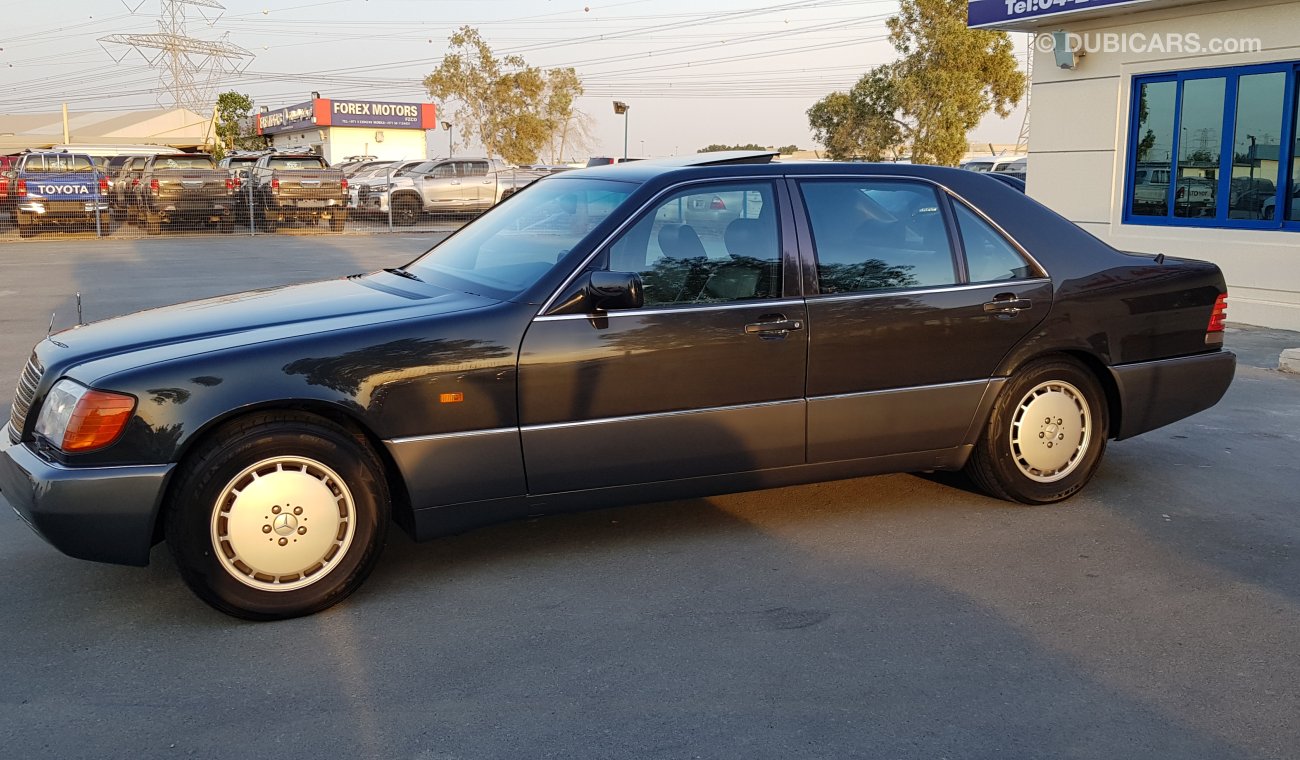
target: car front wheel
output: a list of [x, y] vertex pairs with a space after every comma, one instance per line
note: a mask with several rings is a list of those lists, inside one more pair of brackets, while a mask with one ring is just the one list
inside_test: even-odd
[[1087, 369], [1067, 359], [1047, 359], [1027, 364], [1009, 381], [996, 402], [982, 436], [965, 468], [968, 474], [981, 489], [996, 497], [1028, 504], [1046, 504], [1061, 501], [1077, 493], [1089, 481], [1099, 465], [1109, 436], [1108, 404], [1098, 381]]
[[337, 424], [305, 414], [267, 413], [240, 420], [220, 430], [188, 459], [178, 477], [165, 519], [166, 538], [184, 580], [199, 597], [218, 610], [249, 620], [281, 619], [310, 614], [336, 604], [358, 588], [373, 567], [385, 540], [390, 508], [381, 462], [365, 442]]

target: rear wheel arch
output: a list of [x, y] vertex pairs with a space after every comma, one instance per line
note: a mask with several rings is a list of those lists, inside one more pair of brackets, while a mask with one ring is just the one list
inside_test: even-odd
[[[1122, 399], [1114, 376], [1105, 362], [1093, 353], [1079, 349], [1061, 349], [1025, 355], [1018, 358], [1014, 366], [1004, 367], [999, 376], [1012, 377], [1024, 367], [1036, 362], [1054, 359], [1065, 359], [1080, 365], [1092, 375], [1104, 392], [1110, 425], [1110, 432], [1112, 439], [1120, 427], [1122, 420]], [[981, 425], [987, 420], [980, 420]]]

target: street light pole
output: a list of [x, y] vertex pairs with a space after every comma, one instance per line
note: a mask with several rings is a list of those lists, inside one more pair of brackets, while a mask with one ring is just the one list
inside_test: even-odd
[[441, 125], [445, 131], [448, 131], [449, 135], [449, 149], [448, 147], [449, 153], [448, 158], [453, 158], [453, 152], [454, 125], [448, 121], [442, 121]]
[[628, 158], [628, 126], [630, 106], [624, 102], [620, 101], [613, 101], [614, 112], [618, 115], [623, 115], [625, 126], [624, 142], [623, 161], [626, 162]]

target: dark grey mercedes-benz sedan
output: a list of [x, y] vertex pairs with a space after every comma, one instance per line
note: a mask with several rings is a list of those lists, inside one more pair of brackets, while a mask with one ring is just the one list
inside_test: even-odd
[[0, 441], [0, 491], [30, 525], [55, 546], [76, 558], [144, 565], [152, 545], [165, 538], [187, 583], [203, 600], [232, 615], [266, 620], [312, 613], [338, 602], [359, 586], [379, 555], [390, 520], [422, 539], [525, 515], [901, 471], [964, 469], [988, 494], [1030, 505], [1071, 497], [1095, 474], [1108, 440], [1137, 435], [1213, 406], [1231, 383], [1236, 360], [1221, 346], [1227, 294], [1220, 270], [1204, 262], [1118, 252], [1012, 188], [975, 173], [927, 166], [774, 162], [764, 153], [725, 153], [580, 170], [543, 178], [402, 268], [171, 306], [63, 331], [40, 341], [21, 376], [10, 422]]

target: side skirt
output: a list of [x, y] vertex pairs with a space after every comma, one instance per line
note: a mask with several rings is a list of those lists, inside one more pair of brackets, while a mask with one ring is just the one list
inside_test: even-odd
[[421, 541], [521, 518], [740, 492], [901, 472], [961, 469], [974, 447], [968, 444], [947, 449], [765, 469], [750, 472], [548, 494], [483, 500], [414, 510], [414, 538]]

